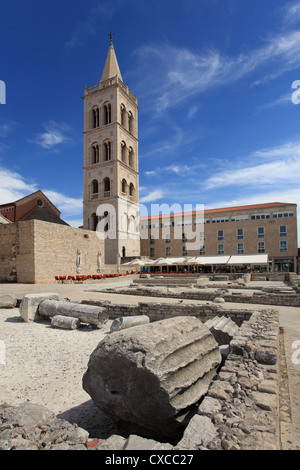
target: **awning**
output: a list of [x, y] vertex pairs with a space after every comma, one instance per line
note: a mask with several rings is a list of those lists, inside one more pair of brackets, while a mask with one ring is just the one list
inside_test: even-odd
[[268, 264], [268, 254], [256, 254], [254, 255], [235, 255], [231, 256], [229, 262], [228, 260], [228, 265], [259, 265]]
[[122, 264], [122, 266], [144, 266], [145, 264], [145, 262], [139, 259], [135, 259], [135, 260]]
[[214, 257], [206, 256], [201, 256], [199, 257], [195, 257], [194, 259], [190, 259], [188, 263], [190, 264], [207, 265], [220, 265], [224, 264], [225, 265], [228, 263], [230, 256], [212, 256]]

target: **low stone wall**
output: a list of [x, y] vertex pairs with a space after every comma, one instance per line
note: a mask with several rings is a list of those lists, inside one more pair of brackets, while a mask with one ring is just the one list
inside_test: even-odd
[[172, 317], [183, 316], [194, 316], [203, 322], [204, 322], [217, 316], [225, 315], [233, 320], [237, 325], [241, 325], [245, 320], [249, 320], [253, 312], [248, 310], [240, 310], [229, 309], [223, 310], [219, 304], [204, 305], [200, 304], [184, 304], [180, 303], [176, 304], [169, 304], [153, 302], [141, 302], [136, 305], [111, 304], [105, 301], [82, 300], [81, 304], [94, 305], [107, 308], [109, 318], [112, 319], [128, 316], [147, 315], [152, 323], [153, 322]]
[[176, 447], [181, 449], [270, 450], [278, 450], [282, 447], [280, 442], [279, 393], [279, 369], [278, 365], [279, 343], [279, 317], [278, 312], [271, 310], [254, 312], [249, 321], [243, 323], [237, 336], [232, 339], [230, 346], [230, 353], [216, 378], [212, 383], [198, 410], [198, 415], [194, 416], [187, 427], [181, 440]]

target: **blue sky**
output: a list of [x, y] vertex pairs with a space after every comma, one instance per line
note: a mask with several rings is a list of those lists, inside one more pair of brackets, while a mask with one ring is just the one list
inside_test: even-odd
[[207, 208], [269, 202], [287, 202], [300, 204], [300, 109], [292, 84], [300, 78], [300, 1], [262, 0], [62, 0], [58, 1], [12, 0], [0, 4], [0, 79], [6, 83], [6, 104], [0, 104], [0, 203], [11, 202], [40, 188], [62, 212], [62, 218], [75, 227], [82, 223], [83, 109], [83, 87], [95, 84], [100, 80], [109, 45], [108, 33], [113, 30], [115, 49], [124, 82], [139, 99], [139, 143], [140, 201], [148, 207], [153, 203], [203, 204]]

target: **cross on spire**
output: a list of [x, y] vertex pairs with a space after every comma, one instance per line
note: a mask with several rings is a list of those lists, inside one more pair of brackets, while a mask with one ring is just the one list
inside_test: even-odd
[[113, 44], [113, 34], [111, 31], [108, 35], [110, 38], [110, 43]]

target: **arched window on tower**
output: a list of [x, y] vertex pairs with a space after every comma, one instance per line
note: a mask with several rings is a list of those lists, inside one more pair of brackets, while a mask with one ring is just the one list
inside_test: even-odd
[[109, 213], [106, 211], [105, 210], [103, 217], [106, 218], [107, 222], [104, 226], [104, 232], [107, 232], [109, 229]]
[[121, 125], [124, 126], [125, 126], [125, 119], [126, 113], [126, 109], [124, 104], [121, 104]]
[[126, 194], [127, 184], [126, 180], [124, 178], [121, 183], [121, 189], [123, 194]]
[[134, 153], [132, 147], [129, 147], [128, 152], [128, 163], [131, 168], [134, 168]]
[[111, 143], [112, 142], [108, 141], [104, 143], [105, 155], [105, 161], [110, 161], [111, 159]]
[[99, 113], [99, 109], [98, 107], [94, 107], [92, 110], [92, 128], [96, 128], [99, 127], [100, 124], [99, 119], [100, 114]]
[[131, 111], [129, 111], [128, 114], [128, 129], [130, 133], [133, 133], [133, 116]]
[[110, 197], [110, 193], [111, 187], [110, 180], [107, 176], [107, 178], [104, 178], [103, 182], [104, 192], [104, 197]]
[[111, 123], [112, 122], [111, 115], [111, 105], [112, 104], [108, 103], [104, 105], [104, 124], [106, 125]]
[[122, 162], [126, 163], [126, 144], [123, 140], [121, 143], [121, 156]]
[[98, 197], [98, 182], [97, 180], [93, 180], [92, 183], [92, 199], [94, 199]]
[[134, 187], [133, 183], [130, 183], [129, 188], [129, 195], [132, 200], [134, 196]]
[[94, 214], [96, 213], [92, 214], [91, 219], [91, 229], [92, 231], [96, 231], [97, 229], [98, 222], [98, 218], [96, 214]]
[[99, 145], [97, 144], [93, 144], [92, 149], [92, 164], [100, 163], [99, 162]]

